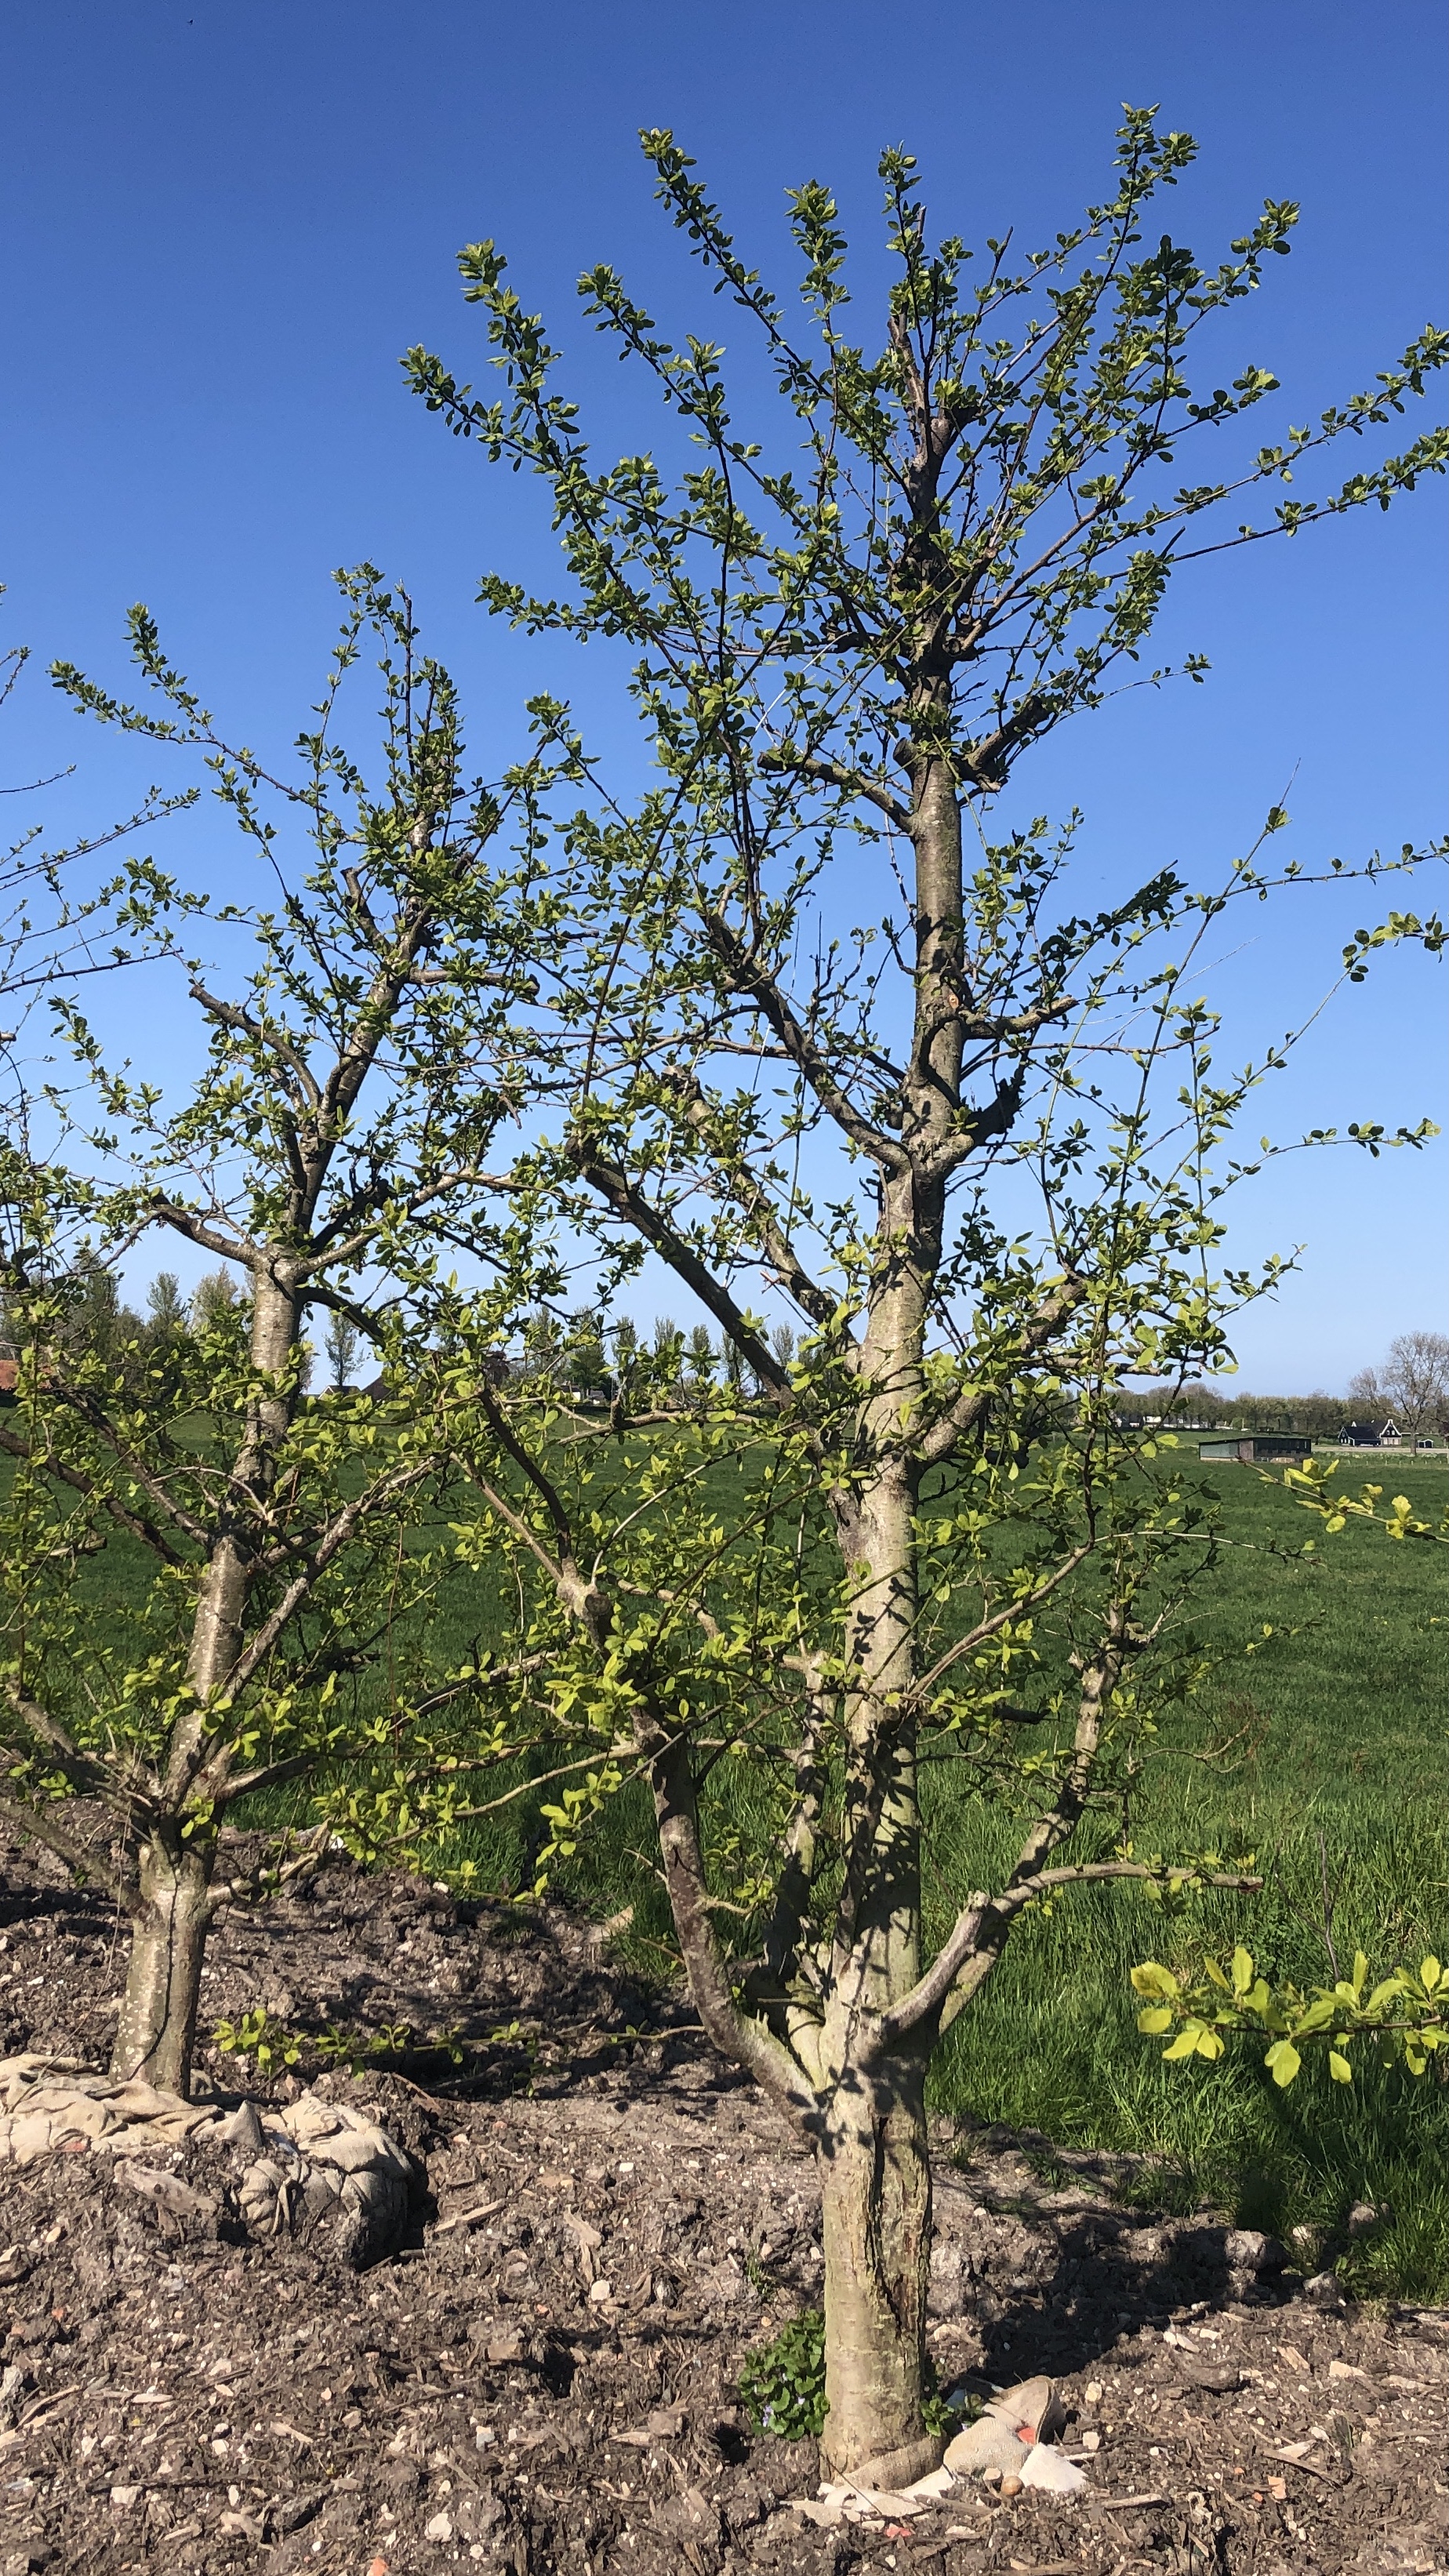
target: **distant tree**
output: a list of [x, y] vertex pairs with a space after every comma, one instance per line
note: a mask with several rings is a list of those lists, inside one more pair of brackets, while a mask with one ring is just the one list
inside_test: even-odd
[[334, 1392], [343, 1392], [352, 1381], [364, 1347], [363, 1336], [349, 1316], [340, 1312], [330, 1316], [323, 1344], [331, 1375], [331, 1384]]
[[1330, 1440], [1343, 1425], [1343, 1399], [1339, 1396], [1260, 1396], [1231, 1394], [1227, 1387], [1194, 1382], [1178, 1391], [1170, 1386], [1151, 1386], [1127, 1405], [1127, 1416], [1138, 1422], [1205, 1422], [1216, 1429], [1243, 1432], [1301, 1432], [1314, 1440]]
[[134, 1370], [143, 1332], [142, 1318], [122, 1302], [119, 1282], [113, 1269], [103, 1262], [89, 1243], [82, 1243], [60, 1291], [55, 1315], [57, 1336], [64, 1347], [120, 1372], [128, 1360]]
[[1350, 1398], [1356, 1408], [1394, 1416], [1405, 1438], [1416, 1440], [1449, 1425], [1449, 1335], [1429, 1329], [1400, 1334], [1391, 1342], [1382, 1369], [1361, 1371], [1350, 1383]]
[[1124, 1395], [1119, 1409], [1122, 1420], [1135, 1424], [1216, 1421], [1229, 1409], [1225, 1399], [1202, 1381], [1194, 1379], [1182, 1383], [1174, 1382], [1146, 1387]]
[[188, 1324], [188, 1314], [175, 1270], [158, 1270], [147, 1290], [147, 1341], [153, 1342], [178, 1342]]
[[188, 1312], [176, 1273], [161, 1271], [147, 1290], [147, 1313], [138, 1339], [138, 1356], [143, 1354], [150, 1395], [159, 1404], [180, 1399], [185, 1376], [183, 1347], [188, 1340]]
[[641, 1359], [641, 1343], [636, 1323], [627, 1316], [620, 1316], [613, 1324], [612, 1335], [618, 1382], [625, 1400], [629, 1399], [638, 1377]]
[[677, 1392], [682, 1375], [685, 1340], [683, 1333], [670, 1317], [656, 1317], [654, 1325], [649, 1360], [651, 1382], [656, 1399], [664, 1401]]
[[1292, 1432], [1300, 1428], [1298, 1399], [1290, 1397], [1246, 1393], [1234, 1399], [1231, 1418], [1235, 1426], [1248, 1432]]
[[707, 1328], [698, 1324], [690, 1332], [686, 1348], [690, 1379], [695, 1387], [703, 1387], [713, 1383], [716, 1363], [714, 1346]]
[[161, 1271], [153, 1280], [147, 1292], [147, 1309], [150, 1325], [156, 1334], [174, 1337], [186, 1328], [188, 1318], [186, 1302], [182, 1296], [178, 1276], [168, 1271]]
[[189, 1309], [189, 1321], [193, 1333], [200, 1336], [210, 1332], [222, 1316], [237, 1304], [240, 1293], [233, 1273], [224, 1266], [202, 1276], [193, 1291]]
[[545, 1307], [538, 1307], [527, 1316], [523, 1330], [525, 1376], [534, 1380], [552, 1380], [558, 1375], [563, 1357], [563, 1333], [558, 1319]]
[[1340, 1431], [1344, 1416], [1343, 1401], [1320, 1390], [1316, 1390], [1306, 1395], [1296, 1398], [1293, 1403], [1294, 1426], [1315, 1439], [1335, 1439]]
[[601, 1319], [594, 1309], [583, 1309], [568, 1317], [566, 1348], [566, 1374], [570, 1384], [584, 1399], [599, 1399], [611, 1391]]
[[787, 1368], [795, 1355], [796, 1337], [792, 1327], [787, 1324], [780, 1324], [773, 1329], [770, 1336], [770, 1346], [775, 1358], [782, 1368]]

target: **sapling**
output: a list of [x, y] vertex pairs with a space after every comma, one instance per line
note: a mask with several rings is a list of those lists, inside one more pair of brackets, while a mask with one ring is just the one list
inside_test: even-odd
[[[50, 1092], [55, 1138], [43, 1154], [32, 1132], [0, 1147], [9, 1312], [18, 1352], [17, 1402], [0, 1427], [9, 1462], [3, 1559], [3, 1815], [113, 1896], [131, 1932], [112, 2069], [187, 2092], [206, 1935], [221, 1904], [255, 1890], [255, 1873], [219, 1867], [221, 1826], [242, 1801], [393, 1752], [410, 1723], [414, 1617], [432, 1592], [436, 1552], [416, 1525], [439, 1506], [450, 1410], [469, 1399], [430, 1340], [425, 1296], [434, 1263], [419, 1228], [448, 1227], [491, 1263], [492, 1292], [508, 1306], [526, 1263], [490, 1153], [511, 1134], [523, 1091], [518, 1011], [528, 992], [515, 944], [534, 868], [541, 751], [492, 787], [468, 780], [457, 700], [446, 672], [419, 654], [409, 606], [368, 567], [341, 580], [347, 611], [327, 693], [287, 778], [227, 743], [164, 654], [145, 610], [132, 612], [133, 651], [160, 713], [124, 705], [66, 666], [56, 676], [83, 712], [203, 757], [265, 890], [222, 905], [143, 869], [127, 889], [123, 925], [181, 985], [203, 1064], [178, 1090], [114, 1065], [72, 999], [62, 1015], [85, 1094]], [[184, 1330], [174, 1280], [152, 1299], [156, 1330], [118, 1351], [70, 1329], [83, 1285], [159, 1234], [218, 1261]], [[378, 1351], [392, 1400], [306, 1395], [312, 1316]], [[376, 786], [336, 738], [336, 694], [370, 636], [384, 683]], [[103, 1545], [107, 1578], [99, 1600], [87, 1565]], [[196, 953], [205, 938], [221, 949], [221, 974]], [[307, 1866], [315, 1835], [283, 1867]]]

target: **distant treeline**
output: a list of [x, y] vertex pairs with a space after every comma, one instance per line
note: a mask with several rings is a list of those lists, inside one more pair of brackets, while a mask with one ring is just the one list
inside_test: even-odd
[[1319, 1390], [1305, 1395], [1276, 1396], [1247, 1393], [1230, 1396], [1204, 1384], [1191, 1382], [1181, 1387], [1167, 1385], [1143, 1389], [1124, 1397], [1120, 1413], [1124, 1422], [1146, 1423], [1156, 1421], [1251, 1433], [1294, 1432], [1321, 1439], [1335, 1440], [1347, 1420], [1378, 1418], [1384, 1407], [1369, 1407], [1352, 1397], [1332, 1396]]
[[[675, 1406], [724, 1383], [745, 1399], [762, 1393], [727, 1336], [717, 1344], [703, 1325], [687, 1330], [660, 1316], [646, 1336], [628, 1316], [607, 1317], [586, 1309], [563, 1317], [539, 1309], [529, 1319], [521, 1345], [496, 1356], [496, 1383], [517, 1385], [547, 1379], [584, 1404], [624, 1397], [631, 1414], [651, 1405]], [[1232, 1394], [1197, 1379], [1124, 1391], [1118, 1418], [1124, 1423], [1260, 1433], [1291, 1433], [1336, 1440], [1347, 1421], [1393, 1418], [1406, 1437], [1443, 1434], [1449, 1367], [1449, 1340], [1423, 1333], [1399, 1338], [1383, 1371], [1362, 1371], [1344, 1397], [1317, 1390], [1303, 1395]], [[83, 1257], [68, 1280], [67, 1343], [120, 1373], [151, 1371], [182, 1336], [202, 1337], [246, 1305], [233, 1274], [224, 1267], [202, 1278], [186, 1298], [175, 1275], [162, 1271], [147, 1290], [144, 1315], [125, 1304], [113, 1272]], [[327, 1384], [339, 1389], [357, 1381], [369, 1362], [363, 1336], [342, 1316], [329, 1316], [322, 1341]], [[1015, 1428], [1028, 1442], [1052, 1424], [1059, 1406], [1045, 1396]], [[775, 1357], [787, 1366], [796, 1358], [796, 1336], [787, 1324], [768, 1334]], [[0, 1313], [0, 1361], [12, 1354]]]
[[[127, 1385], [139, 1386], [188, 1341], [203, 1341], [229, 1321], [233, 1329], [243, 1328], [249, 1304], [232, 1271], [223, 1266], [199, 1279], [188, 1298], [175, 1274], [162, 1270], [146, 1290], [144, 1314], [126, 1303], [114, 1271], [84, 1253], [73, 1270], [53, 1282], [62, 1315], [54, 1337], [72, 1359], [86, 1358]], [[325, 1344], [332, 1382], [342, 1385], [362, 1347], [361, 1337], [345, 1319], [330, 1319]], [[7, 1306], [0, 1305], [0, 1366], [17, 1358], [24, 1333]]]

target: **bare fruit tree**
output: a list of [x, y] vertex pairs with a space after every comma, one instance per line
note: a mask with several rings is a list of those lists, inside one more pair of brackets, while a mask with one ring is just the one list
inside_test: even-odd
[[1449, 1437], [1449, 1334], [1422, 1329], [1394, 1337], [1382, 1367], [1359, 1372], [1350, 1383], [1349, 1398], [1353, 1402], [1392, 1414], [1405, 1436], [1412, 1441], [1432, 1436]]
[[[739, 1366], [689, 1388], [694, 1420], [590, 1420], [544, 1379], [479, 1414], [467, 1463], [505, 1549], [555, 1645], [550, 1704], [566, 1784], [550, 1814], [563, 1853], [600, 1800], [647, 1782], [678, 1943], [705, 2030], [800, 2122], [818, 2152], [825, 2206], [826, 2458], [839, 2470], [899, 2482], [933, 2456], [922, 2410], [930, 2199], [924, 2104], [930, 2055], [988, 1978], [1015, 1924], [1076, 1881], [1244, 1884], [1209, 1858], [1144, 1862], [1123, 1838], [1134, 1767], [1195, 1671], [1182, 1604], [1213, 1562], [1214, 1535], [1153, 1438], [1120, 1429], [1114, 1391], [1127, 1376], [1179, 1377], [1220, 1359], [1231, 1306], [1272, 1279], [1213, 1281], [1233, 1117], [1269, 1060], [1227, 1081], [1213, 1071], [1200, 943], [1229, 904], [1270, 891], [1280, 810], [1216, 890], [1196, 895], [1168, 869], [1092, 908], [1075, 891], [1070, 834], [990, 829], [991, 806], [1029, 747], [1133, 677], [1174, 573], [1191, 560], [1393, 498], [1447, 456], [1438, 429], [1393, 455], [1362, 453], [1449, 353], [1432, 329], [1369, 391], [1262, 446], [1245, 431], [1279, 389], [1266, 368], [1229, 357], [1193, 392], [1188, 361], [1287, 250], [1296, 210], [1270, 202], [1215, 268], [1147, 223], [1193, 146], [1130, 111], [1109, 198], [1038, 255], [930, 241], [913, 161], [882, 159], [894, 283], [873, 349], [851, 339], [844, 236], [823, 185], [793, 192], [803, 323], [744, 264], [670, 134], [643, 137], [662, 203], [712, 286], [755, 332], [787, 413], [787, 443], [735, 411], [716, 340], [667, 337], [607, 267], [581, 280], [586, 309], [659, 396], [678, 473], [643, 453], [595, 464], [541, 322], [524, 310], [491, 243], [460, 257], [509, 390], [489, 403], [417, 350], [411, 380], [454, 432], [545, 479], [573, 579], [557, 602], [490, 576], [483, 599], [523, 627], [624, 640], [661, 785], [627, 807], [600, 770], [568, 836], [571, 929], [540, 967], [573, 1106], [537, 1185], [540, 1224], [559, 1195], [608, 1279], [650, 1251], [723, 1335]], [[993, 1879], [961, 1883], [952, 1818], [983, 1797], [1014, 1821], [1014, 1856]], [[768, 1865], [731, 1845], [722, 1785], [741, 1781], [774, 1830]], [[1313, 492], [1315, 465], [1345, 435], [1357, 449], [1349, 479]], [[1364, 944], [1427, 935], [1399, 914]]]

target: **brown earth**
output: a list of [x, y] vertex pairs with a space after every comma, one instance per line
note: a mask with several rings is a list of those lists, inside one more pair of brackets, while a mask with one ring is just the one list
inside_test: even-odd
[[[424, 2576], [472, 2566], [499, 2576], [832, 2575], [849, 2567], [1115, 2576], [1154, 2567], [1186, 2576], [1439, 2570], [1449, 2565], [1449, 2317], [1325, 2309], [1273, 2255], [1205, 2213], [1163, 2222], [1125, 2204], [1121, 2165], [986, 2131], [939, 2131], [933, 2344], [943, 2387], [965, 2378], [978, 2393], [1049, 2370], [1060, 2384], [1089, 2488], [1079, 2500], [967, 2490], [905, 2527], [814, 2529], [790, 2505], [817, 2492], [816, 2445], [756, 2437], [735, 2394], [742, 2357], [812, 2301], [820, 2272], [812, 2162], [758, 2094], [708, 2054], [676, 1997], [649, 1993], [608, 1968], [595, 1933], [559, 1912], [459, 1905], [416, 1881], [361, 1877], [343, 1865], [262, 1915], [235, 1915], [215, 1932], [203, 2021], [260, 2003], [297, 2025], [451, 2032], [462, 2057], [412, 2055], [401, 2072], [323, 2073], [316, 2088], [370, 2108], [426, 2167], [427, 2193], [395, 2252], [356, 2273], [321, 2225], [259, 2239], [237, 2215], [235, 2160], [204, 2144], [175, 2152], [173, 2170], [220, 2201], [221, 2217], [191, 2222], [119, 2185], [105, 2151], [64, 2152], [0, 2173], [0, 2576], [199, 2570], [201, 2576]], [[47, 1862], [11, 1853], [0, 1888], [0, 2053], [36, 2048], [104, 2064], [116, 1975], [115, 1928], [102, 1902], [67, 1891]], [[211, 2052], [200, 2089], [295, 2092]]]

